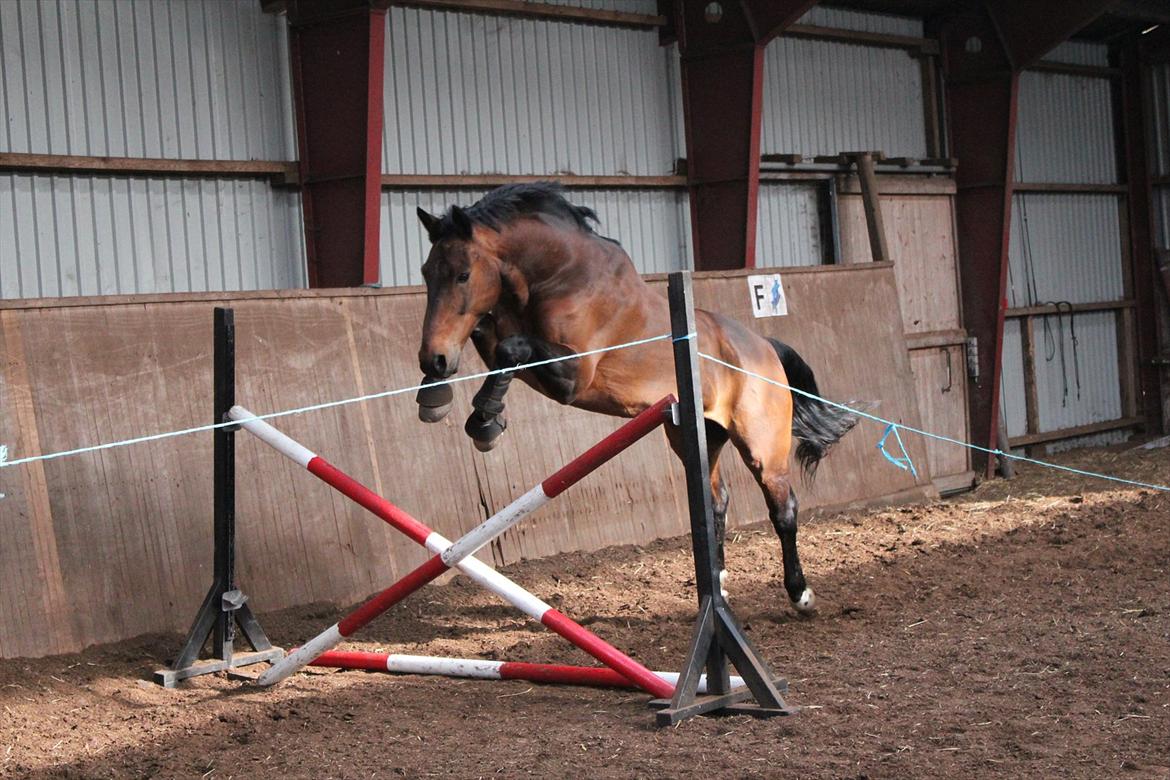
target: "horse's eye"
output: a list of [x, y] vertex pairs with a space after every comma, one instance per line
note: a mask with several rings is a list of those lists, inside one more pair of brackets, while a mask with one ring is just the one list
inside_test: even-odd
[[461, 273], [457, 277], [457, 283], [466, 283], [469, 279], [470, 273], [466, 271]]

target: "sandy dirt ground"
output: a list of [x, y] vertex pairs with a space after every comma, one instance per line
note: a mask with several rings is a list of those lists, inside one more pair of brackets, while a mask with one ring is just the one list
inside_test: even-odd
[[[806, 573], [822, 599], [819, 617], [799, 619], [781, 595], [778, 543], [766, 525], [740, 531], [728, 549], [733, 606], [767, 660], [790, 681], [789, 701], [804, 708], [797, 716], [767, 720], [743, 717], [699, 718], [669, 729], [655, 729], [646, 696], [637, 692], [311, 669], [270, 691], [214, 675], [165, 691], [146, 680], [178, 648], [179, 636], [149, 636], [64, 657], [0, 661], [0, 777], [60, 778], [653, 777], [950, 777], [1170, 778], [1170, 496], [1026, 468], [1016, 480], [987, 483], [973, 493], [936, 504], [833, 514], [805, 524], [800, 538]], [[689, 540], [679, 539], [518, 564], [506, 573], [655, 669], [676, 669], [684, 655], [694, 613]], [[461, 579], [426, 589], [362, 632], [350, 648], [586, 664], [592, 660]], [[1062, 456], [1060, 461], [1161, 483], [1170, 482], [1170, 451], [1094, 451]], [[261, 615], [270, 636], [286, 646], [311, 635], [343, 613], [336, 605]]]

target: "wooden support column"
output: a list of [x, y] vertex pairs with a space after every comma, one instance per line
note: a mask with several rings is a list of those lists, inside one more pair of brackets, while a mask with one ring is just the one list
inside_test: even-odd
[[817, 0], [745, 0], [710, 3], [706, 0], [674, 0], [669, 8], [671, 25], [666, 35], [677, 37], [680, 53], [695, 267], [698, 271], [754, 267], [758, 192], [764, 49], [768, 41], [802, 16]]
[[338, 287], [376, 285], [379, 281], [379, 234], [383, 108], [382, 94], [386, 6], [374, 0], [288, 0], [287, 9], [290, 31], [290, 52], [299, 152], [299, 165], [310, 287]]

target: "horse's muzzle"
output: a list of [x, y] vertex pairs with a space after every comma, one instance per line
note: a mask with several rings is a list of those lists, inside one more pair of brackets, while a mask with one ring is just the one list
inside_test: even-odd
[[459, 359], [457, 357], [450, 361], [441, 353], [435, 353], [429, 356], [420, 355], [420, 368], [424, 374], [428, 377], [439, 379], [446, 379], [455, 373], [458, 368]]

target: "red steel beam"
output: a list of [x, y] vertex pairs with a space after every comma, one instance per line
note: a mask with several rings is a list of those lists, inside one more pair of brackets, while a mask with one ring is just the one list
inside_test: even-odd
[[[964, 327], [978, 342], [979, 379], [969, 394], [971, 438], [976, 445], [993, 449], [997, 443], [1004, 321], [1016, 137], [1019, 70], [1033, 63], [1108, 8], [1110, 0], [985, 0], [982, 10], [967, 11], [937, 20], [934, 25], [940, 37], [952, 156], [958, 157], [956, 209]], [[975, 468], [992, 474], [994, 460], [976, 452]]]
[[673, 0], [668, 36], [677, 38], [680, 52], [692, 228], [696, 270], [715, 270], [754, 267], [758, 192], [764, 47], [768, 41], [803, 15], [817, 0], [744, 0], [721, 3], [719, 18], [710, 17], [707, 0]]
[[[968, 395], [971, 441], [982, 447], [996, 447], [1010, 224], [1019, 74], [1014, 70], [990, 19], [982, 13], [969, 13], [948, 18], [939, 24], [951, 154], [959, 159], [956, 175], [956, 216], [964, 327], [978, 342], [978, 380]], [[995, 462], [978, 452], [973, 454], [975, 469], [991, 472]]]
[[300, 160], [299, 164], [310, 287], [349, 287], [379, 283], [379, 234], [383, 108], [382, 96], [386, 8], [370, 0], [290, 0], [287, 7], [290, 30], [290, 53]]
[[1024, 68], [1036, 62], [1058, 44], [1062, 43], [1118, 2], [1115, 0], [983, 0], [987, 12], [996, 28], [1008, 59], [1016, 70]]

